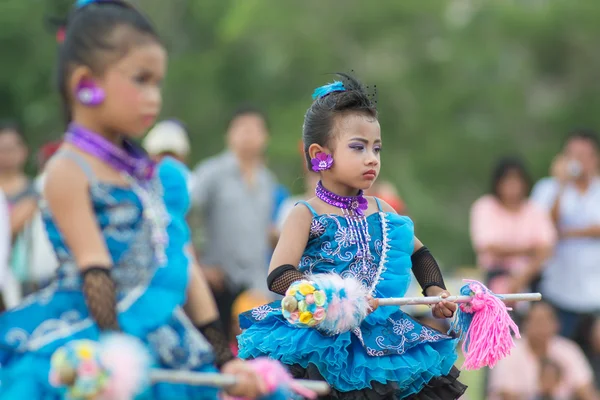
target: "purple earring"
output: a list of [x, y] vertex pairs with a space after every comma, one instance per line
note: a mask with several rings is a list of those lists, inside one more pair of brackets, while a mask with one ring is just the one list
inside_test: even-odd
[[333, 159], [331, 155], [323, 152], [318, 152], [315, 157], [311, 159], [312, 169], [313, 171], [318, 172], [330, 169], [333, 163]]
[[77, 85], [76, 95], [77, 99], [80, 103], [84, 105], [93, 107], [102, 104], [105, 98], [105, 94], [103, 90], [95, 85], [93, 81], [87, 80], [83, 80]]

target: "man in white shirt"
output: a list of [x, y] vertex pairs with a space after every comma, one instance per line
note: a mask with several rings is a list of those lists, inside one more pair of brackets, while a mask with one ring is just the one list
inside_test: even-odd
[[598, 137], [592, 132], [578, 129], [570, 134], [565, 144], [563, 153], [558, 156], [552, 166], [553, 177], [543, 179], [533, 188], [532, 199], [550, 212], [560, 237], [554, 253], [547, 263], [541, 283], [541, 290], [545, 298], [556, 307], [560, 321], [562, 335], [574, 339], [581, 333], [581, 329], [588, 324], [590, 318], [600, 311], [600, 181], [598, 175], [598, 155], [600, 144]]

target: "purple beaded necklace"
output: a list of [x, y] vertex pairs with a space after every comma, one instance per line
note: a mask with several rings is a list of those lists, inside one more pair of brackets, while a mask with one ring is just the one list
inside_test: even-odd
[[169, 217], [166, 211], [159, 192], [163, 188], [152, 179], [156, 165], [144, 152], [126, 140], [123, 141], [123, 147], [118, 147], [101, 136], [74, 123], [71, 123], [65, 135], [64, 141], [93, 156], [105, 162], [116, 170], [122, 173], [131, 185], [133, 191], [137, 194], [141, 201], [144, 209], [143, 216], [150, 224], [152, 232], [152, 241], [154, 245], [156, 257], [162, 265], [166, 259], [165, 251], [168, 240], [166, 232], [166, 227], [169, 221]]
[[364, 212], [368, 207], [368, 202], [364, 196], [361, 189], [356, 196], [340, 196], [328, 190], [323, 186], [320, 180], [316, 187], [315, 192], [316, 196], [323, 201], [328, 204], [341, 209], [344, 217], [347, 223], [350, 236], [350, 243], [356, 244], [358, 248], [356, 258], [361, 259], [363, 270], [367, 268], [371, 255], [369, 247], [369, 243], [371, 238], [368, 230], [368, 226]]
[[126, 140], [123, 141], [123, 147], [119, 147], [115, 145], [101, 136], [72, 122], [69, 126], [65, 135], [65, 142], [72, 144], [81, 150], [100, 159], [119, 171], [127, 174], [142, 182], [149, 180], [152, 176], [154, 171], [154, 164], [143, 152]]

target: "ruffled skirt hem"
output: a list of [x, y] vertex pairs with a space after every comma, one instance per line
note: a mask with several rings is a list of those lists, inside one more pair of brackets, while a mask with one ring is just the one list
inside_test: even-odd
[[[407, 400], [453, 400], [458, 399], [466, 392], [467, 386], [457, 380], [461, 373], [454, 365], [446, 376], [434, 377], [420, 392], [404, 398], [396, 382], [389, 382], [384, 384], [376, 381], [371, 382], [370, 388], [343, 392], [333, 389], [328, 395], [319, 397], [322, 400], [328, 399], [335, 400], [398, 400], [402, 399]], [[306, 369], [297, 364], [289, 368], [291, 374], [297, 379], [325, 380], [316, 366], [310, 363]]]
[[[420, 335], [400, 334], [394, 335], [393, 329], [382, 330], [383, 326], [372, 326], [365, 322], [358, 330], [331, 336], [324, 335], [315, 329], [303, 329], [293, 327], [274, 314], [253, 324], [237, 338], [240, 348], [239, 357], [247, 359], [265, 356], [275, 359], [289, 366], [297, 365], [302, 368], [308, 368], [312, 365], [317, 369], [321, 377], [340, 392], [348, 392], [364, 389], [370, 389], [393, 382], [404, 398], [420, 392], [437, 378], [447, 375], [451, 370], [457, 358], [456, 350], [457, 340], [423, 326], [419, 328]], [[406, 323], [411, 322], [406, 315]]]

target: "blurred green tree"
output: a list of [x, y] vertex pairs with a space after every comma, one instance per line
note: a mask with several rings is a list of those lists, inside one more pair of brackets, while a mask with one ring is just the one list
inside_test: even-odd
[[[164, 117], [175, 117], [186, 122], [192, 135], [195, 162], [221, 150], [228, 117], [238, 103], [252, 101], [269, 112], [272, 134], [269, 161], [281, 178], [295, 192], [301, 192], [302, 159], [298, 152], [303, 114], [310, 103], [312, 89], [332, 79], [327, 73], [353, 70], [368, 85], [376, 84], [384, 139], [383, 176], [397, 185], [415, 220], [417, 235], [432, 248], [447, 268], [474, 261], [468, 237], [468, 211], [472, 202], [489, 188], [489, 171], [496, 158], [506, 154], [518, 154], [525, 157], [535, 177], [543, 177], [567, 130], [578, 126], [599, 127], [600, 122], [597, 72], [600, 60], [595, 41], [599, 32], [600, 3], [559, 1], [405, 0], [380, 0], [376, 4], [353, 0], [307, 0], [303, 2], [244, 0], [146, 0], [138, 2], [157, 24], [171, 53], [169, 73], [165, 86]], [[70, 3], [59, 0], [5, 0], [0, 3], [0, 116], [14, 116], [24, 123], [33, 147], [58, 136], [63, 128], [58, 98], [52, 84], [56, 49], [55, 37], [42, 23], [47, 15], [64, 15]]]

